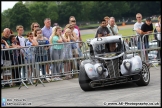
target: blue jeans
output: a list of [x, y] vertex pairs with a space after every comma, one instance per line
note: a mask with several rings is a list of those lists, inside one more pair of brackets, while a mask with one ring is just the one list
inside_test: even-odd
[[[150, 43], [146, 42], [144, 44], [145, 49], [148, 49], [149, 48], [149, 44]], [[143, 43], [139, 42], [138, 43], [138, 49], [141, 49], [141, 44]], [[143, 50], [143, 46], [142, 44], [142, 48]]]
[[[44, 56], [37, 56], [36, 54], [36, 62], [48, 61], [47, 60], [47, 56], [46, 55]], [[42, 75], [46, 75], [45, 66], [45, 64], [40, 64], [39, 67], [41, 69], [42, 73]]]
[[[52, 49], [52, 54], [51, 52], [52, 56], [51, 54], [52, 57], [52, 60], [62, 60], [64, 57], [63, 53], [63, 49]], [[52, 67], [52, 73], [55, 74], [60, 74], [60, 72], [63, 67], [63, 66], [62, 62], [57, 62], [53, 63], [54, 64], [50, 67]]]
[[82, 52], [80, 48], [76, 48], [78, 49], [79, 57], [82, 57], [83, 56]]

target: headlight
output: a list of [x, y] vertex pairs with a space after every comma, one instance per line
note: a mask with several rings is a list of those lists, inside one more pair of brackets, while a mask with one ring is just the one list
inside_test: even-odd
[[102, 75], [103, 71], [103, 70], [102, 66], [98, 66], [97, 69], [98, 74]]
[[128, 70], [130, 70], [132, 66], [131, 62], [129, 61], [125, 61], [124, 63], [124, 67]]
[[100, 66], [96, 69], [101, 72], [103, 70], [101, 66]]
[[128, 69], [130, 66], [130, 62], [126, 62], [125, 64]]

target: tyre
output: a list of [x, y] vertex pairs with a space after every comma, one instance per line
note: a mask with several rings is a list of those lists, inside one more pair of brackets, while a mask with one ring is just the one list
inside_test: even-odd
[[86, 73], [85, 69], [83, 65], [80, 66], [79, 78], [79, 82], [80, 86], [83, 91], [90, 91], [94, 89], [89, 85], [90, 81], [93, 81], [90, 79], [89, 78]]
[[149, 68], [145, 62], [142, 62], [142, 71], [140, 73], [140, 80], [136, 81], [136, 84], [139, 86], [147, 86], [149, 84], [150, 80], [150, 73]]

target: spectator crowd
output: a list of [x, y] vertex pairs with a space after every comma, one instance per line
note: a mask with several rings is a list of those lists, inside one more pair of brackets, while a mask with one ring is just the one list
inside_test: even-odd
[[[79, 28], [76, 24], [76, 20], [74, 16], [70, 16], [69, 20], [69, 24], [68, 24], [64, 27], [64, 31], [58, 24], [55, 24], [52, 28], [51, 25], [51, 19], [49, 18], [45, 18], [44, 23], [44, 27], [40, 29], [40, 25], [36, 22], [31, 23], [31, 32], [27, 33], [27, 37], [26, 39], [23, 35], [24, 31], [24, 27], [21, 25], [16, 26], [17, 35], [13, 34], [12, 30], [8, 28], [5, 28], [1, 37], [1, 49], [5, 49], [16, 48], [16, 50], [1, 51], [1, 66], [18, 65], [28, 63], [40, 62], [44, 62], [52, 60], [56, 60], [65, 59], [67, 60], [71, 58], [83, 57], [83, 53], [81, 49], [83, 44], [82, 45], [82, 40]], [[76, 62], [67, 61], [63, 63], [61, 62], [48, 63], [44, 64], [39, 64], [39, 70], [41, 70], [44, 82], [52, 80], [63, 80], [59, 75], [63, 72], [63, 68], [66, 74], [64, 79], [70, 79], [72, 78], [71, 74], [67, 74], [73, 70], [78, 69], [79, 71], [80, 60], [76, 60]], [[119, 34], [119, 29], [115, 22], [115, 18], [106, 16], [105, 18], [100, 21], [100, 25], [97, 29], [96, 33], [95, 38], [99, 37], [110, 36], [114, 36]], [[32, 65], [25, 68], [25, 66], [11, 69], [12, 73], [11, 77], [6, 76], [1, 73], [1, 79], [5, 80], [12, 79], [16, 79], [21, 77], [21, 75], [24, 80], [27, 79], [25, 78], [32, 79], [32, 77], [36, 77], [36, 73], [34, 69], [35, 67]], [[142, 23], [141, 18], [142, 20], [142, 15], [139, 13], [136, 15], [137, 21], [134, 26], [134, 30], [135, 30], [137, 34], [139, 34], [143, 35], [147, 33], [152, 33], [153, 31], [153, 26], [150, 18], [147, 18], [145, 23]], [[155, 26], [158, 32], [161, 32], [161, 16], [159, 16], [159, 21]], [[51, 74], [53, 75], [57, 75], [52, 78], [46, 76]], [[148, 43], [146, 40], [145, 47], [148, 48]], [[140, 48], [140, 45], [138, 45], [138, 48]], [[77, 67], [75, 67], [75, 64], [77, 64]], [[31, 47], [31, 46], [35, 46], [36, 47]], [[51, 45], [53, 46], [49, 46], [49, 44]], [[30, 83], [30, 81], [26, 82]], [[14, 83], [11, 84], [14, 85]], [[73, 43], [70, 42], [75, 42]], [[43, 45], [48, 45], [46, 46]]]

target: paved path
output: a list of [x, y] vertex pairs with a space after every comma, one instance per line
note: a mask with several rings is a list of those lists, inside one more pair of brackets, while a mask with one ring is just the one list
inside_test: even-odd
[[[81, 35], [91, 34], [95, 34], [97, 30], [97, 27], [96, 29], [91, 29], [83, 30], [79, 31], [81, 32]], [[133, 25], [126, 25], [124, 26], [118, 26], [119, 28], [119, 30], [124, 30], [125, 29], [132, 28], [133, 30]]]
[[80, 87], [78, 82], [78, 78], [75, 78], [70, 80], [66, 80], [55, 82], [45, 83], [45, 87], [44, 87], [40, 84], [36, 87], [31, 85], [28, 90], [24, 87], [22, 87], [19, 91], [18, 87], [6, 89], [2, 89], [2, 93], [1, 94], [3, 98], [11, 99], [12, 100], [15, 98], [20, 100], [23, 99], [27, 100], [23, 102], [30, 103], [30, 101], [32, 106], [84, 106], [104, 106], [104, 102], [107, 106], [108, 103], [116, 103], [114, 104], [121, 102], [125, 103], [130, 102], [128, 103], [133, 103], [137, 102], [159, 104], [153, 106], [161, 106], [161, 71], [159, 66], [157, 71], [153, 66], [150, 70], [151, 75], [151, 79], [149, 84], [150, 85], [146, 86], [139, 87], [133, 83], [119, 85], [111, 86], [103, 88], [99, 88], [94, 91], [88, 92], [84, 92]]
[[[79, 31], [81, 32], [81, 35], [91, 34], [95, 34], [97, 30], [97, 27], [96, 29], [91, 29], [83, 30]], [[123, 26], [118, 26], [120, 31], [121, 30], [122, 30], [130, 28], [133, 30], [133, 25], [127, 25]], [[152, 24], [155, 25], [155, 23]]]

